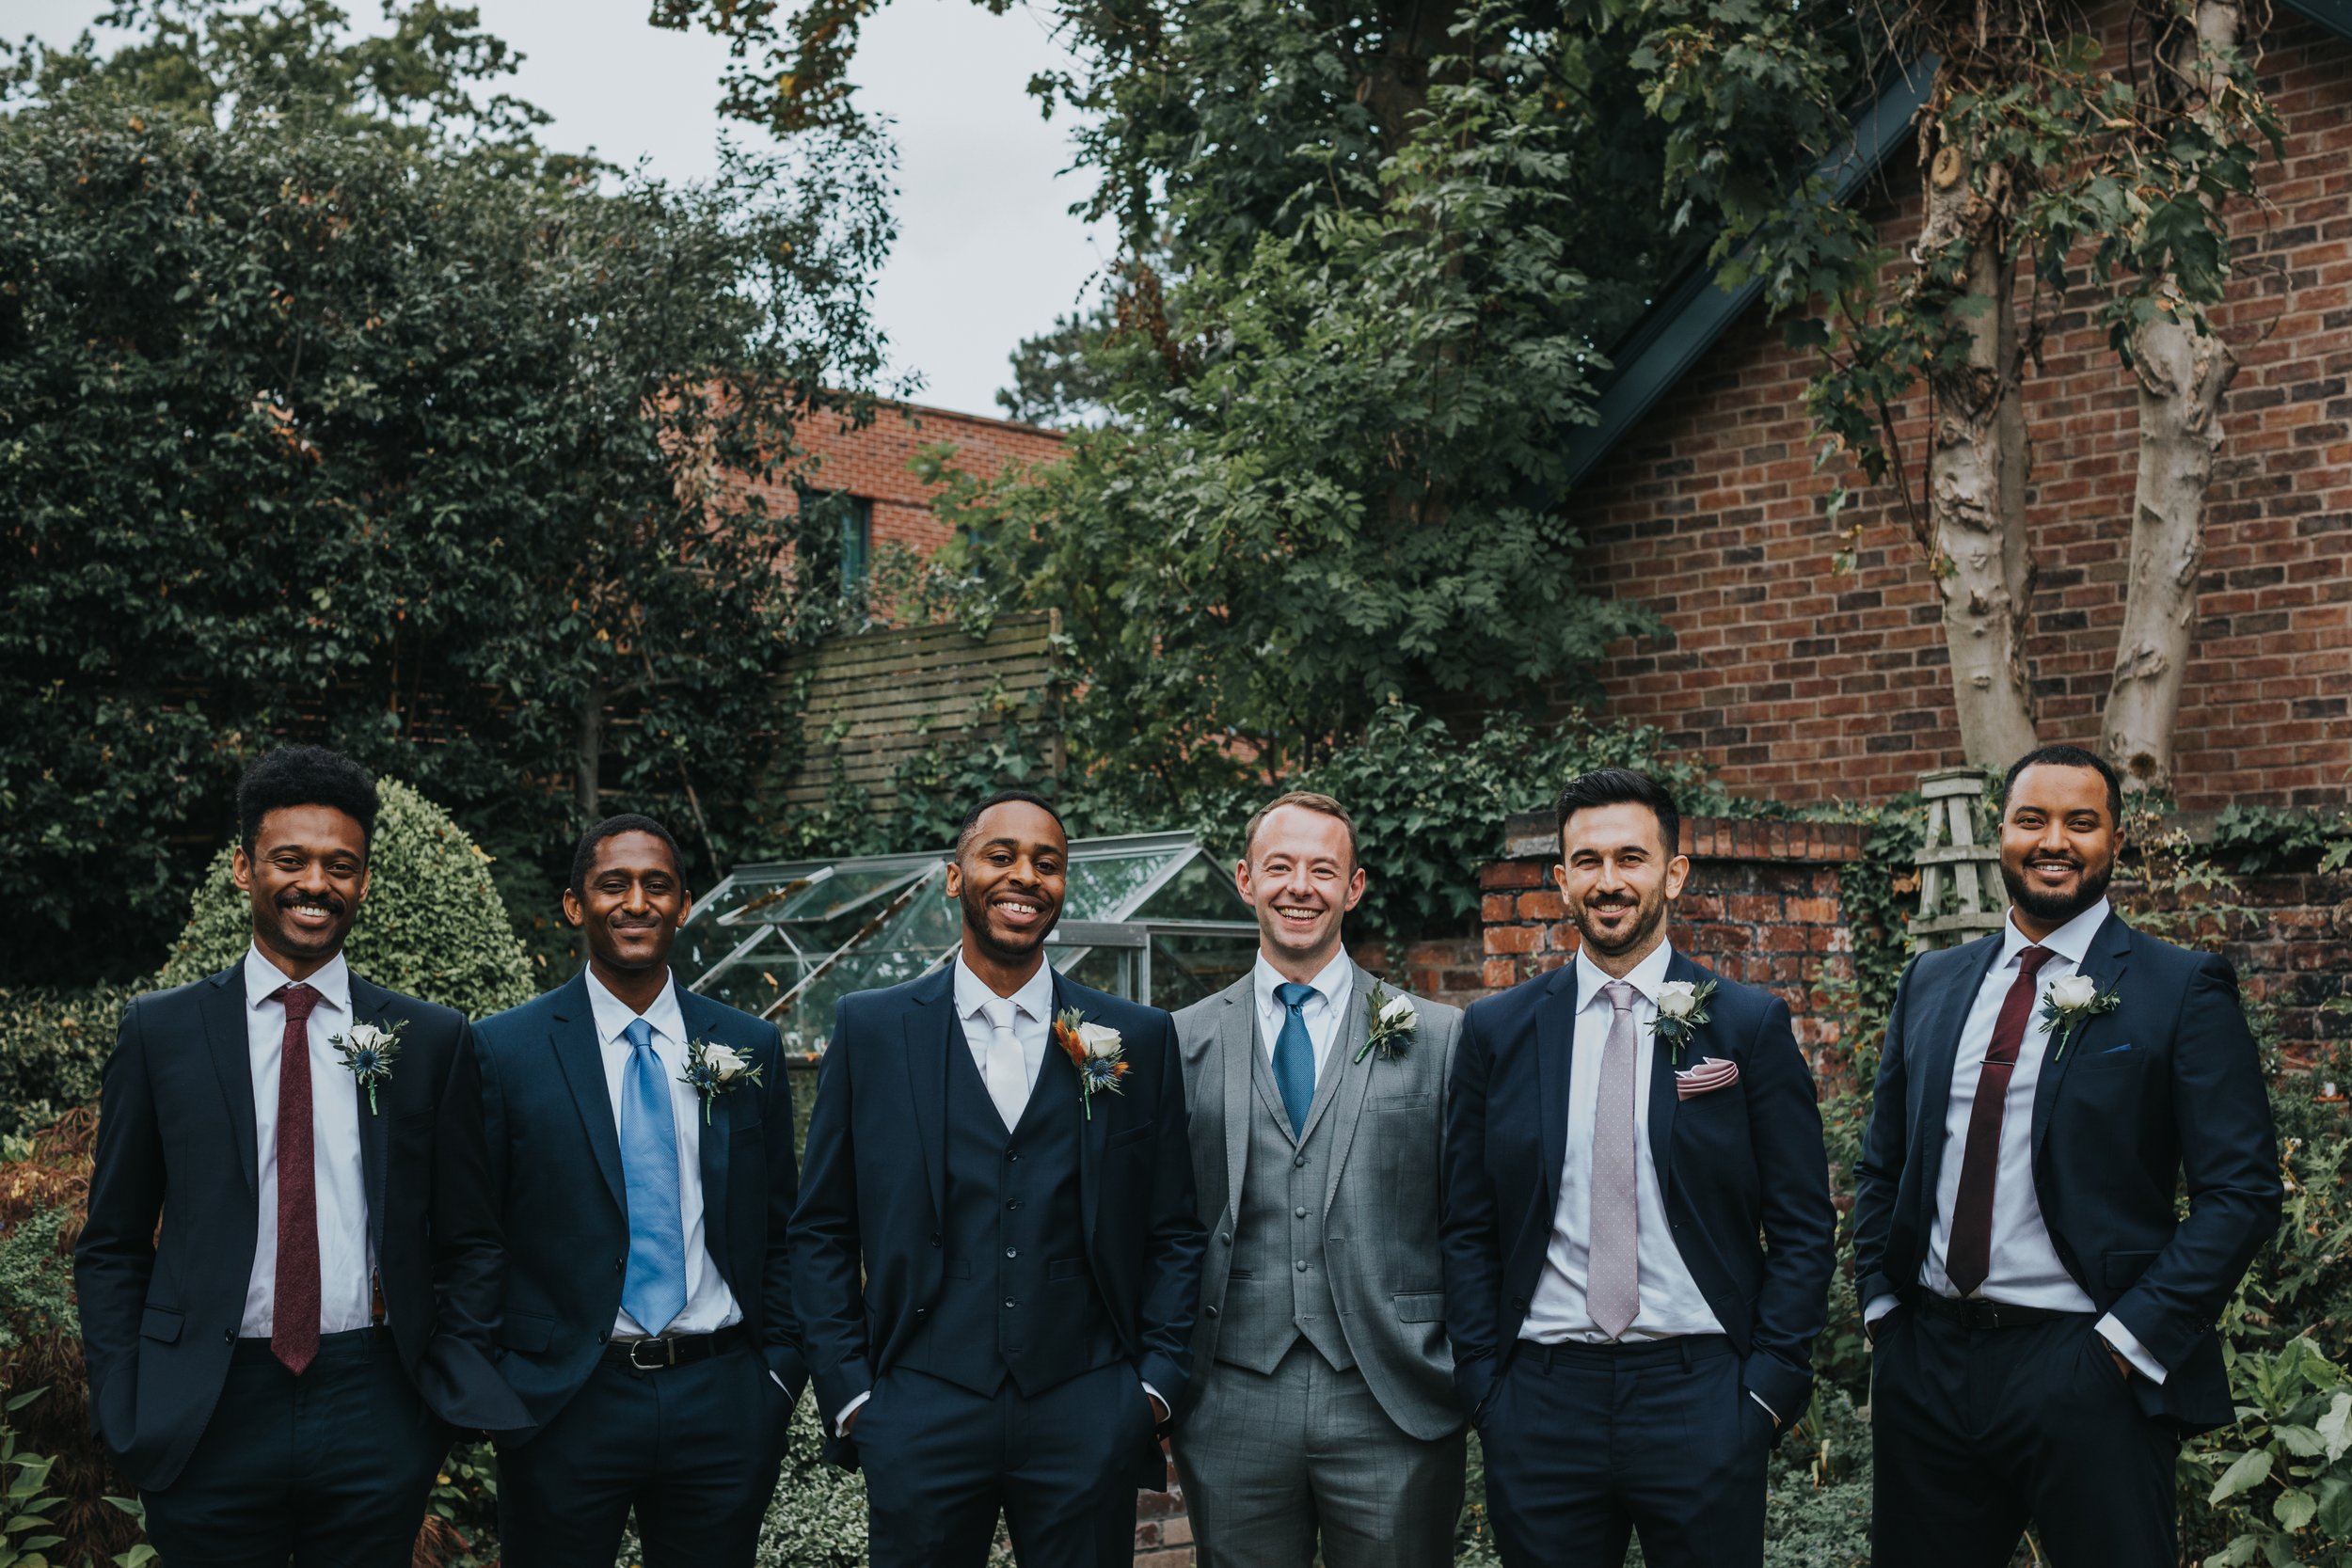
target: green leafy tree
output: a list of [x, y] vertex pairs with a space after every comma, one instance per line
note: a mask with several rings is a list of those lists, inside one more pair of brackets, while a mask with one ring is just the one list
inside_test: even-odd
[[[171, 73], [154, 53], [60, 75], [0, 123], [0, 701], [22, 717], [0, 750], [0, 867], [18, 890], [21, 928], [0, 978], [126, 978], [151, 966], [230, 817], [228, 794], [244, 761], [280, 736], [321, 739], [431, 792], [490, 850], [519, 916], [548, 922], [564, 846], [584, 817], [633, 805], [672, 816], [703, 872], [763, 834], [759, 783], [798, 743], [772, 709], [768, 677], [839, 610], [835, 585], [804, 594], [780, 566], [792, 536], [755, 484], [796, 461], [793, 429], [814, 411], [862, 413], [837, 388], [869, 385], [880, 362], [867, 290], [889, 236], [884, 148], [831, 138], [777, 158], [732, 157], [713, 186], [514, 177], [510, 160], [479, 156], [493, 112], [422, 119], [421, 138], [386, 133], [333, 94], [283, 110], [240, 97], [198, 114], [199, 90], [142, 112], [131, 89]], [[385, 103], [440, 101], [410, 84]], [[315, 7], [269, 12], [327, 26]], [[211, 82], [205, 43], [187, 70]]]

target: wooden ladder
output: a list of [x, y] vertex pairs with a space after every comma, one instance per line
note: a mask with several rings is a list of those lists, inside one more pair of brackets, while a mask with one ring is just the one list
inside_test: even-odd
[[[1915, 861], [1919, 870], [1919, 913], [1909, 922], [1915, 947], [1927, 948], [1952, 945], [2001, 928], [2006, 919], [2008, 897], [2000, 877], [1998, 842], [1978, 844], [1973, 807], [1987, 786], [1989, 775], [1978, 768], [1961, 768], [1923, 773], [1919, 785], [1927, 804], [1927, 835]], [[1945, 893], [1948, 884], [1956, 895], [1957, 910], [1944, 913]]]

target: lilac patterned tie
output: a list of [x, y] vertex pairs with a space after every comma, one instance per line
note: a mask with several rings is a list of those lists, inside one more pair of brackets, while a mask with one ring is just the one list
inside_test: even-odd
[[1614, 1010], [1602, 1054], [1593, 1134], [1587, 1306], [1594, 1323], [1610, 1339], [1619, 1339], [1637, 1316], [1639, 1305], [1638, 1251], [1638, 1174], [1636, 1159], [1635, 1071], [1638, 1046], [1632, 1005], [1637, 993], [1632, 986], [1617, 980], [1600, 988]]

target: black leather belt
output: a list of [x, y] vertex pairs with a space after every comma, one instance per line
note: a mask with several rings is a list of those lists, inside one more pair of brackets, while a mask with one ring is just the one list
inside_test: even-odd
[[605, 1364], [625, 1367], [641, 1372], [661, 1370], [700, 1361], [750, 1344], [750, 1334], [740, 1323], [706, 1335], [660, 1337], [612, 1340], [607, 1344], [601, 1357]]
[[2090, 1321], [2093, 1314], [2038, 1307], [1998, 1302], [1980, 1298], [1956, 1299], [1922, 1290], [1911, 1302], [1919, 1311], [1975, 1330], [2001, 1329], [2037, 1325], [2060, 1321]]

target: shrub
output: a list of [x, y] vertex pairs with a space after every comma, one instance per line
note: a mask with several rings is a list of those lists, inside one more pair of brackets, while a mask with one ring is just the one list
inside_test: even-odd
[[[380, 782], [382, 807], [372, 846], [370, 887], [345, 946], [353, 970], [377, 984], [479, 1017], [527, 1002], [536, 991], [532, 971], [488, 871], [488, 857], [463, 833], [446, 813], [405, 784], [388, 779]], [[250, 904], [230, 879], [230, 851], [225, 849], [213, 863], [198, 891], [189, 921], [157, 983], [165, 988], [188, 983], [238, 962], [250, 940]]]
[[84, 991], [24, 988], [0, 991], [0, 1137], [27, 1133], [55, 1120], [64, 1111], [95, 1101], [103, 1061], [111, 1047], [120, 1012], [137, 988], [103, 985]]

